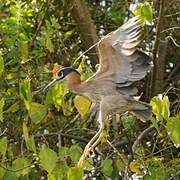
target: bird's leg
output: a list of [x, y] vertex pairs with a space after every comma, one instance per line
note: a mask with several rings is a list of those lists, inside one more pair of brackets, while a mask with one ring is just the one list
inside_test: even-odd
[[102, 111], [100, 111], [99, 114], [98, 121], [100, 125], [100, 127], [98, 131], [95, 135], [88, 143], [86, 146], [84, 151], [78, 163], [78, 167], [82, 167], [85, 159], [89, 156], [90, 156], [90, 153], [94, 151], [94, 149], [101, 140], [102, 138], [104, 127], [104, 117], [103, 119], [104, 115], [103, 116]]

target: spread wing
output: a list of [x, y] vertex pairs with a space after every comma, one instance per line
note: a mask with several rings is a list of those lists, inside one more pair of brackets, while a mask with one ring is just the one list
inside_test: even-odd
[[131, 94], [135, 94], [135, 89], [131, 87], [133, 82], [137, 81], [145, 77], [150, 68], [150, 60], [149, 56], [142, 52], [136, 49], [138, 45], [142, 39], [142, 25], [141, 20], [137, 17], [133, 17], [126, 23], [117, 29], [117, 30], [110, 33], [100, 40], [98, 44], [98, 47], [100, 59], [100, 65], [96, 73], [93, 77], [93, 79], [106, 79], [113, 80], [116, 84], [116, 86], [122, 90], [122, 92], [127, 90]]

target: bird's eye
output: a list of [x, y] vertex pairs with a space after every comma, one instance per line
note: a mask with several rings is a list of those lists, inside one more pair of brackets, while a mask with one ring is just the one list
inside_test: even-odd
[[59, 71], [61, 72], [58, 72], [58, 76], [61, 77], [65, 76], [64, 75], [63, 71]]

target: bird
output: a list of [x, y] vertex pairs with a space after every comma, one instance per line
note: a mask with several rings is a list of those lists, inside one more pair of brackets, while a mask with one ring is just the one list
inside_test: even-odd
[[86, 158], [89, 157], [101, 140], [103, 135], [108, 116], [119, 113], [120, 114], [124, 113], [128, 111], [136, 115], [141, 121], [146, 122], [151, 114], [151, 106], [147, 103], [137, 100], [133, 97], [138, 93], [135, 82], [140, 80], [144, 78], [151, 69], [151, 58], [144, 52], [138, 49], [138, 46], [143, 39], [143, 24], [141, 19], [137, 16], [131, 18], [125, 23], [117, 29], [109, 33], [100, 39], [97, 45], [99, 57], [99, 63], [98, 68], [94, 75], [93, 75], [85, 81], [81, 81], [80, 74], [75, 68], [71, 67], [60, 67], [56, 72], [56, 76], [54, 80], [49, 83], [44, 89], [45, 91], [57, 83], [67, 80], [68, 87], [70, 91], [76, 94], [81, 95], [87, 98], [92, 102], [92, 106], [98, 107], [98, 113], [97, 120], [99, 124], [99, 129], [92, 139], [88, 142], [80, 159], [78, 165], [82, 166]]

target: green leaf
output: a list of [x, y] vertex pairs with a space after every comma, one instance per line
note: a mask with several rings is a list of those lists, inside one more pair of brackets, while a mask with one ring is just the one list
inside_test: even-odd
[[2, 56], [0, 54], [0, 77], [1, 77], [4, 71], [4, 61]]
[[29, 138], [28, 129], [28, 128], [25, 122], [23, 122], [23, 135], [26, 142], [27, 142], [28, 138]]
[[170, 137], [174, 144], [177, 148], [180, 147], [180, 116], [176, 116], [178, 117], [170, 117], [167, 122], [167, 131]]
[[153, 97], [150, 103], [151, 104], [153, 113], [155, 114], [158, 120], [162, 120], [163, 117], [166, 120], [168, 120], [170, 113], [170, 112], [169, 108], [170, 104], [169, 100], [167, 96], [162, 96], [164, 95], [160, 94], [157, 96]]
[[4, 137], [0, 139], [0, 153], [2, 154], [3, 158], [5, 157], [7, 149], [7, 144], [8, 142], [7, 137]]
[[6, 171], [4, 168], [0, 167], [0, 179], [3, 179], [4, 176]]
[[4, 99], [3, 97], [0, 101], [0, 121], [3, 122], [3, 111], [4, 103]]
[[4, 175], [3, 180], [19, 180], [19, 178], [17, 178], [17, 175], [16, 177], [15, 172], [10, 171], [6, 171]]
[[63, 178], [66, 179], [68, 178], [65, 178], [68, 170], [69, 168], [66, 163], [66, 161], [60, 161], [53, 170], [51, 174], [55, 177], [55, 180], [62, 180]]
[[10, 106], [7, 110], [7, 112], [12, 112], [13, 113], [18, 111], [19, 109], [19, 104], [20, 103], [16, 102]]
[[83, 178], [83, 170], [82, 169], [75, 167], [73, 167], [69, 169], [67, 175], [67, 179], [70, 180], [82, 180]]
[[149, 2], [144, 2], [146, 3], [139, 3], [137, 7], [133, 13], [137, 16], [140, 16], [141, 19], [145, 22], [145, 21], [152, 22], [153, 16], [152, 6], [151, 6]]
[[13, 160], [12, 167], [13, 171], [16, 171], [16, 176], [19, 177], [22, 175], [24, 176], [25, 175], [29, 173], [30, 165], [29, 161], [25, 158], [20, 158], [16, 159], [14, 162]]
[[69, 148], [67, 147], [61, 147], [59, 150], [59, 155], [61, 159], [65, 158], [65, 157], [69, 156]]
[[124, 171], [125, 168], [125, 164], [126, 165], [122, 159], [117, 159], [116, 163], [118, 171], [119, 170], [120, 171]]
[[57, 154], [51, 149], [46, 147], [42, 149], [41, 150], [39, 154], [40, 162], [40, 163], [43, 168], [49, 173], [51, 173], [54, 168], [55, 168], [56, 164], [56, 163], [58, 159]]
[[77, 95], [74, 99], [74, 104], [76, 108], [80, 114], [82, 118], [88, 113], [91, 103], [88, 99], [82, 96]]
[[80, 146], [76, 145], [72, 145], [69, 150], [69, 154], [73, 162], [77, 162], [80, 158], [82, 153], [82, 148]]
[[48, 34], [46, 36], [45, 43], [46, 47], [49, 51], [51, 53], [55, 52], [54, 51], [54, 47], [52, 42]]
[[102, 171], [105, 175], [110, 176], [111, 176], [112, 172], [113, 172], [112, 161], [111, 159], [105, 159], [102, 163]]
[[26, 145], [28, 149], [29, 150], [35, 152], [36, 152], [36, 148], [34, 138], [33, 136], [27, 139], [29, 140], [26, 141]]
[[26, 41], [21, 41], [20, 44], [19, 48], [20, 52], [20, 56], [21, 62], [22, 64], [28, 61], [28, 42]]
[[47, 109], [45, 105], [42, 105], [38, 103], [32, 102], [30, 105], [29, 114], [30, 118], [31, 118], [33, 123], [37, 124], [43, 120], [46, 115], [47, 111]]
[[30, 84], [30, 80], [28, 79], [24, 81], [25, 82], [20, 83], [20, 94], [22, 98], [23, 99], [27, 110], [29, 110], [31, 101], [32, 101], [32, 96]]

